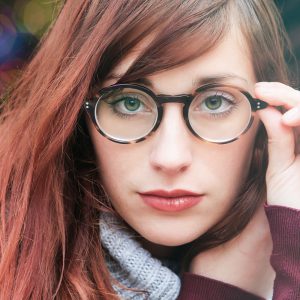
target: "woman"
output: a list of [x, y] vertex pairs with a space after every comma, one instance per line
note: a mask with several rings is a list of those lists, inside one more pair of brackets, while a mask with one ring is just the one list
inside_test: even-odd
[[[272, 1], [100, 1], [66, 1], [57, 19], [24, 72], [13, 93], [4, 97], [1, 116], [2, 141], [0, 148], [1, 237], [0, 294], [2, 299], [162, 299], [258, 299], [265, 298], [282, 299], [285, 294], [290, 300], [299, 297], [299, 236], [297, 228], [299, 224], [299, 168], [296, 130], [300, 123], [299, 106], [299, 92], [289, 87], [283, 55], [285, 41], [279, 17]], [[288, 111], [283, 114], [275, 106], [282, 106]], [[270, 230], [264, 210], [264, 202], [270, 225]], [[268, 165], [266, 161], [267, 149], [269, 153]], [[273, 246], [271, 265], [269, 260]]]

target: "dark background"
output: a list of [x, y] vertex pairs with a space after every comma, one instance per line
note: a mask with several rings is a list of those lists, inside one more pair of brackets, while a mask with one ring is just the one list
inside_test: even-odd
[[[60, 0], [0, 0], [0, 89], [15, 76], [16, 72], [21, 68], [29, 57], [44, 32], [55, 17], [61, 2]], [[289, 60], [291, 69], [295, 75], [293, 76], [292, 81], [299, 87], [300, 78], [297, 74], [297, 66], [300, 62], [300, 0], [274, 0], [278, 6], [283, 18], [287, 30], [292, 43], [293, 51], [297, 60]], [[76, 1], [85, 1], [83, 0], [73, 0]]]

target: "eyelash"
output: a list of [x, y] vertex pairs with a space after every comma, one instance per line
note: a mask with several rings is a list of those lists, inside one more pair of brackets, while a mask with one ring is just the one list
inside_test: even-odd
[[235, 103], [229, 110], [219, 113], [212, 113], [208, 114], [211, 115], [209, 116], [216, 119], [219, 118], [229, 116], [232, 112], [233, 110], [237, 109], [237, 107]]
[[230, 104], [230, 108], [227, 110], [223, 112], [220, 112], [216, 113], [210, 112], [208, 113], [209, 117], [217, 119], [218, 118], [226, 117], [227, 116], [232, 113], [233, 110], [237, 109], [238, 102], [236, 100], [232, 100], [235, 98], [231, 96], [227, 94], [226, 94], [222, 91], [217, 91], [212, 94], [208, 95], [201, 103], [201, 105], [204, 101], [210, 97], [214, 97], [218, 96], [221, 97]]
[[[221, 97], [230, 104], [230, 109], [227, 110], [223, 112], [215, 113], [212, 112], [208, 113], [209, 117], [217, 119], [218, 118], [220, 118], [225, 117], [231, 114], [233, 110], [237, 109], [237, 107], [238, 103], [234, 100], [233, 101], [234, 97], [231, 96], [226, 94], [222, 91], [215, 91], [214, 93], [207, 96], [206, 98], [211, 97], [219, 96]], [[119, 100], [117, 96], [114, 101], [110, 103], [108, 102], [110, 110], [119, 117], [124, 119], [128, 119], [134, 117], [135, 114], [125, 114], [120, 112], [115, 109], [115, 105], [119, 102], [124, 101], [125, 97], [129, 96], [141, 102], [142, 106], [144, 104], [139, 98], [134, 95], [130, 94], [124, 94], [119, 97]], [[202, 103], [206, 100], [204, 100], [200, 103]]]
[[[129, 95], [124, 94], [119, 98], [121, 99], [116, 98], [112, 103], [108, 103], [111, 110], [111, 111], [119, 117], [123, 118], [124, 119], [128, 119], [134, 117], [134, 114], [124, 114], [119, 111], [118, 111], [115, 109], [115, 105], [119, 102], [124, 101], [124, 98]], [[141, 102], [142, 105], [144, 105], [142, 101], [137, 97], [133, 95], [131, 95], [129, 96]]]

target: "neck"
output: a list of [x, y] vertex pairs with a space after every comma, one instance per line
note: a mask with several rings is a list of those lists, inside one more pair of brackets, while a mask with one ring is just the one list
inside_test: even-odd
[[166, 246], [153, 243], [141, 237], [139, 241], [144, 249], [148, 250], [155, 258], [162, 259], [174, 259], [178, 257], [181, 257], [182, 251], [183, 246]]

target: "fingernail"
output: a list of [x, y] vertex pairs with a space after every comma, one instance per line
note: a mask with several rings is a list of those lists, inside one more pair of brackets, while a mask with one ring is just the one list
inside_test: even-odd
[[283, 118], [284, 121], [291, 122], [295, 121], [300, 119], [300, 111], [299, 107], [294, 107], [294, 108], [288, 111], [284, 114], [282, 118]]

